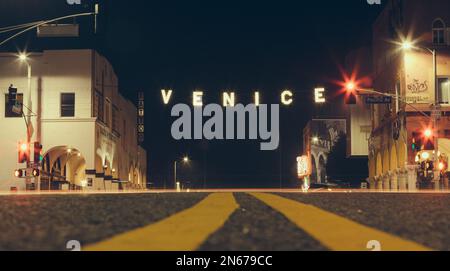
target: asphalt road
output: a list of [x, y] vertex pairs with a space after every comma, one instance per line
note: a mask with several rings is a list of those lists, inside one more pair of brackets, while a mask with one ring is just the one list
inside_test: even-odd
[[[69, 240], [78, 240], [84, 249], [99, 250], [110, 248], [117, 250], [198, 250], [262, 251], [273, 250], [345, 250], [349, 249], [366, 250], [365, 243], [373, 238], [383, 240], [380, 244], [397, 249], [419, 249], [450, 250], [450, 194], [338, 193], [232, 193], [175, 193], [52, 195], [22, 195], [0, 196], [0, 250], [67, 250], [66, 245]], [[356, 242], [341, 245], [354, 238]]]

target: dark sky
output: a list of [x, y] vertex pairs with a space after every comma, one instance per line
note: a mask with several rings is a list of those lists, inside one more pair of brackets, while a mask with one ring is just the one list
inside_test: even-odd
[[[160, 186], [172, 184], [173, 161], [187, 153], [193, 161], [188, 167], [179, 167], [180, 179], [192, 181], [198, 186], [205, 181], [208, 187], [274, 187], [295, 185], [295, 159], [301, 152], [302, 129], [312, 116], [339, 116], [343, 101], [335, 95], [338, 87], [331, 82], [342, 78], [338, 67], [344, 63], [344, 57], [351, 49], [370, 44], [372, 23], [381, 10], [379, 6], [367, 4], [367, 0], [277, 1], [220, 1], [125, 1], [113, 0], [102, 6], [101, 33], [95, 41], [95, 46], [110, 59], [119, 77], [121, 93], [134, 100], [137, 91], [144, 91], [146, 95], [146, 147], [148, 151], [150, 181]], [[237, 91], [239, 102], [250, 103], [253, 89], [259, 89], [264, 103], [279, 103], [279, 92], [287, 87], [295, 92], [294, 105], [281, 108], [280, 121], [281, 145], [278, 150], [270, 152], [259, 151], [259, 142], [215, 141], [174, 141], [170, 134], [171, 123], [170, 110], [174, 103], [191, 103], [191, 95], [194, 88], [205, 91], [205, 103], [220, 103], [220, 93], [227, 88]], [[68, 6], [65, 0], [46, 0], [38, 1], [16, 0], [0, 0], [0, 27], [9, 25], [50, 18], [87, 10], [91, 1], [82, 1], [82, 6]], [[10, 48], [46, 48], [56, 41], [35, 41], [32, 36], [27, 36], [9, 44]], [[312, 88], [319, 85], [326, 86], [329, 98], [328, 104], [319, 108], [312, 104]], [[59, 47], [75, 48], [87, 46], [85, 42], [92, 42], [90, 35], [86, 33], [81, 40], [63, 39], [57, 41]], [[160, 94], [160, 88], [172, 88], [175, 93], [171, 104], [164, 107]], [[87, 22], [91, 19], [79, 19], [80, 23]]]

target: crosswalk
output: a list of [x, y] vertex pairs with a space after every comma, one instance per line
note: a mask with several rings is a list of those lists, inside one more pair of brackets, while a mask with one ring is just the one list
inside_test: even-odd
[[[195, 205], [152, 224], [113, 236], [99, 242], [88, 245], [82, 250], [93, 251], [194, 251], [200, 248], [202, 244], [206, 242], [210, 236], [221, 229], [239, 207], [233, 193], [212, 193]], [[422, 251], [431, 250], [430, 248], [394, 235], [359, 223], [325, 210], [277, 195], [268, 193], [248, 193], [253, 197], [282, 215], [297, 227], [319, 242], [327, 249], [339, 251], [367, 251], [369, 243], [374, 242], [379, 245], [381, 250], [392, 251]]]

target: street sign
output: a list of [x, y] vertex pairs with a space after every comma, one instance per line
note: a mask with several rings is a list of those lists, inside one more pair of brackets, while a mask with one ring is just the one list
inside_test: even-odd
[[392, 103], [392, 97], [390, 96], [366, 96], [365, 99], [365, 103], [368, 104], [388, 104]]
[[297, 173], [299, 178], [301, 178], [310, 175], [310, 162], [308, 156], [304, 155], [304, 156], [297, 157]]

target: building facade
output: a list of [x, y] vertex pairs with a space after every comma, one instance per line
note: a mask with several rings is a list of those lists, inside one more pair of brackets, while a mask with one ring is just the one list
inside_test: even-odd
[[[416, 159], [417, 151], [411, 148], [417, 136], [422, 134], [427, 127], [432, 127], [434, 136], [438, 137], [438, 146], [442, 154], [450, 154], [450, 52], [450, 2], [446, 0], [431, 0], [427, 1], [415, 0], [390, 0], [373, 26], [373, 65], [374, 69], [373, 88], [378, 91], [397, 95], [401, 99], [393, 99], [391, 104], [371, 105], [372, 132], [369, 141], [369, 180], [372, 188], [391, 190], [403, 189], [416, 190], [418, 180]], [[430, 118], [435, 100], [437, 100], [442, 112], [435, 129]], [[437, 79], [435, 84], [432, 54], [426, 49], [419, 49], [425, 47], [431, 50], [436, 49], [437, 55]], [[402, 45], [411, 44], [412, 46], [402, 47]]]
[[346, 119], [311, 119], [303, 130], [303, 143], [304, 153], [308, 158], [311, 167], [310, 178], [311, 183], [323, 184], [327, 183], [327, 179], [326, 166], [328, 158], [328, 155], [334, 145], [340, 136], [346, 134]]
[[[362, 99], [356, 99], [356, 104], [347, 105], [346, 115], [347, 125], [347, 157], [358, 158], [368, 158], [368, 141], [372, 128], [371, 114], [370, 107], [368, 107]], [[361, 87], [366, 87], [371, 85], [372, 71], [372, 51], [370, 47], [362, 47], [351, 51], [345, 58], [345, 69], [348, 77], [353, 77], [353, 75], [358, 78], [358, 85]]]
[[[19, 61], [16, 54], [0, 53], [0, 88], [3, 93], [0, 98], [0, 165], [0, 191], [13, 189], [22, 190], [39, 188], [43, 190], [74, 189], [109, 191], [123, 189], [145, 189], [147, 180], [147, 155], [145, 150], [138, 145], [137, 132], [137, 111], [134, 104], [122, 97], [118, 90], [118, 80], [111, 64], [102, 56], [93, 50], [49, 50], [41, 52], [29, 54], [26, 61]], [[27, 142], [27, 127], [24, 119], [29, 119], [30, 146], [31, 158], [33, 160], [33, 142], [40, 142], [43, 146], [43, 151], [39, 177], [24, 179], [14, 177], [14, 170], [27, 166], [18, 162], [18, 142]], [[17, 89], [17, 99], [23, 103], [22, 108], [25, 117], [12, 110], [8, 103], [8, 89], [11, 84]], [[28, 91], [27, 66], [31, 68], [30, 92]]]

